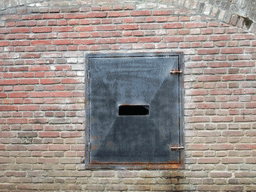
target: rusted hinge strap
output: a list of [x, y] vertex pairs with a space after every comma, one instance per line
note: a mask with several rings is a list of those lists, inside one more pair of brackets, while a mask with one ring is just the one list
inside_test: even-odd
[[182, 72], [182, 70], [177, 70], [179, 69], [175, 70], [171, 70], [170, 73], [171, 74], [181, 74]]
[[173, 150], [183, 150], [185, 148], [182, 146], [172, 146], [174, 147], [170, 147], [171, 152]]

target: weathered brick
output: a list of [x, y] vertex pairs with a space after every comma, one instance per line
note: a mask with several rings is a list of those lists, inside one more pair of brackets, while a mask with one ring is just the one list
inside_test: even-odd
[[77, 26], [79, 27], [75, 27], [75, 30], [79, 32], [88, 31], [94, 31], [95, 29], [95, 27], [93, 26]]
[[219, 52], [219, 50], [217, 49], [199, 49], [198, 52], [198, 54], [202, 55], [200, 54], [204, 55], [213, 54], [218, 54]]
[[108, 17], [127, 17], [131, 14], [127, 11], [115, 11], [111, 12], [108, 12]]
[[31, 45], [50, 45], [51, 44], [51, 40], [33, 40], [32, 42], [31, 40]]
[[87, 13], [86, 16], [88, 18], [103, 18], [107, 16], [107, 13], [105, 12], [89, 12], [91, 13]]
[[12, 93], [8, 93], [8, 97], [13, 98], [25, 98], [29, 96], [29, 93], [27, 92], [10, 92]]
[[53, 40], [52, 43], [54, 45], [66, 45], [73, 44], [73, 40], [69, 39], [61, 39], [57, 40]]
[[0, 107], [0, 111], [17, 111], [18, 110], [18, 106], [12, 105], [1, 105]]
[[198, 159], [198, 163], [201, 164], [216, 164], [220, 162], [220, 159], [218, 158], [212, 157], [214, 158], [202, 158]]
[[45, 19], [59, 19], [64, 17], [63, 14], [59, 14], [55, 13], [57, 14], [51, 13], [53, 14], [44, 14], [43, 17]]
[[151, 15], [151, 11], [144, 10], [146, 11], [142, 10], [137, 10], [139, 11], [131, 11], [131, 16], [146, 16]]
[[83, 13], [73, 13], [69, 14], [65, 14], [64, 17], [67, 19], [80, 19], [85, 18], [85, 14]]
[[125, 25], [118, 25], [118, 29], [121, 30], [136, 30], [140, 27], [136, 24], [127, 24]]

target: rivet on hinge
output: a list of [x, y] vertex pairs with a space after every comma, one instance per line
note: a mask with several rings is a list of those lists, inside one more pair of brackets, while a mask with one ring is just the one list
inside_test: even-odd
[[180, 70], [172, 70], [171, 69], [170, 74], [181, 74], [182, 72], [182, 70], [178, 71]]

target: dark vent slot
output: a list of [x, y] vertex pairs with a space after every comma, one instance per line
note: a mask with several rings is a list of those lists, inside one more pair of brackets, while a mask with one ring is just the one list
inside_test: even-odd
[[120, 107], [119, 105], [118, 115], [123, 116], [141, 116], [148, 115], [149, 113], [149, 105], [121, 105]]

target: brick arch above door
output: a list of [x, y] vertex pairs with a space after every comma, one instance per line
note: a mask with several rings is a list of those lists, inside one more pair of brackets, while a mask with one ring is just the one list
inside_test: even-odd
[[101, 6], [107, 8], [111, 7], [115, 10], [119, 9], [123, 6], [127, 5], [137, 10], [167, 9], [175, 7], [179, 9], [183, 9], [183, 13], [179, 12], [182, 14], [191, 14], [191, 11], [196, 14], [204, 16], [208, 16], [216, 20], [216, 21], [223, 22], [232, 26], [236, 26], [250, 32], [256, 33], [256, 2], [252, 0], [248, 1], [242, 0], [238, 1], [226, 0], [219, 0], [221, 1], [213, 0], [214, 1], [206, 0], [141, 0], [136, 2], [135, 4], [133, 0], [123, 0], [116, 2], [113, 0], [64, 0], [60, 1], [56, 0], [2, 0], [0, 4], [1, 15], [9, 14], [13, 14], [17, 11], [24, 12], [24, 8], [25, 10], [30, 11], [41, 9], [43, 13], [47, 7], [58, 8], [66, 10], [69, 8], [71, 12], [75, 11], [77, 8], [86, 7], [96, 7]]

